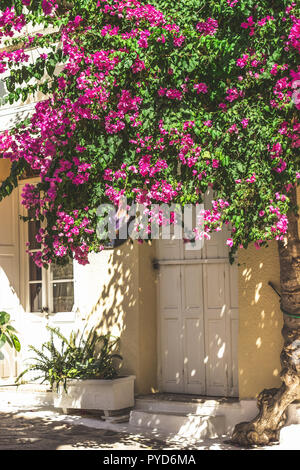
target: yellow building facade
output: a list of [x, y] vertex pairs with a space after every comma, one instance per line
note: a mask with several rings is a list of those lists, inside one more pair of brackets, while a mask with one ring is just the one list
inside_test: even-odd
[[[97, 274], [94, 278], [95, 291], [92, 302], [86, 302], [80, 312], [81, 320], [91, 326], [97, 326], [102, 333], [109, 332], [120, 337], [120, 349], [124, 359], [121, 373], [130, 373], [136, 375], [136, 393], [141, 394], [159, 391], [158, 374], [159, 362], [158, 353], [159, 329], [157, 295], [158, 271], [153, 268], [153, 262], [156, 258], [156, 242], [146, 244], [128, 243], [114, 250], [107, 250], [98, 255], [98, 262]], [[268, 248], [256, 249], [252, 246], [248, 250], [241, 249], [238, 254], [238, 393], [240, 399], [254, 398], [264, 388], [277, 387], [280, 383], [280, 353], [282, 346], [281, 330], [282, 326], [282, 314], [279, 307], [279, 297], [269, 285], [269, 281], [279, 287], [279, 262], [276, 242], [271, 242]], [[9, 162], [0, 159], [0, 181], [4, 180], [9, 171]], [[1, 220], [0, 224], [5, 224], [5, 220]], [[89, 298], [89, 291], [85, 294]]]

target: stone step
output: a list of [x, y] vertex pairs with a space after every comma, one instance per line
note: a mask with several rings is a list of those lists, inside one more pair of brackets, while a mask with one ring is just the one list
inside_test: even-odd
[[135, 409], [137, 410], [153, 412], [153, 413], [168, 412], [183, 414], [210, 415], [221, 415], [226, 414], [226, 409], [232, 410], [233, 408], [240, 409], [240, 403], [236, 400], [222, 400], [211, 398], [206, 398], [202, 400], [173, 400], [169, 400], [157, 398], [137, 397], [135, 401]]
[[175, 434], [182, 437], [189, 437], [195, 439], [216, 438], [225, 434], [225, 417], [220, 415], [218, 416], [200, 415], [168, 412], [156, 412], [137, 410], [136, 409], [131, 411], [129, 425], [145, 430], [155, 430], [164, 433]]
[[[140, 411], [150, 412], [154, 414], [159, 413], [190, 414], [210, 416], [223, 416], [225, 419], [225, 432], [231, 434], [236, 424], [244, 421], [248, 421], [254, 418], [258, 412], [256, 400], [242, 400], [227, 398], [218, 398], [210, 397], [194, 398], [194, 396], [177, 398], [173, 393], [170, 399], [162, 396], [167, 394], [160, 396], [152, 395], [137, 396], [135, 403], [135, 410]], [[288, 419], [286, 424], [300, 424], [300, 401], [294, 403], [289, 406], [287, 411]]]

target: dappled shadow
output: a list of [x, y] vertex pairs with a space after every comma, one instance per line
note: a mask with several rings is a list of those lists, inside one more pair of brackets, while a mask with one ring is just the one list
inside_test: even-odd
[[102, 258], [100, 261], [103, 268], [102, 277], [99, 277], [97, 302], [93, 306], [89, 316], [88, 321], [92, 323], [103, 332], [109, 332], [120, 337], [120, 346], [125, 359], [124, 368], [131, 368], [128, 372], [132, 373], [133, 371], [129, 364], [131, 365], [134, 353], [133, 346], [129, 344], [129, 335], [134, 335], [134, 330], [131, 330], [132, 325], [130, 319], [136, 316], [138, 275], [138, 261], [137, 248], [133, 245], [127, 244], [117, 249], [106, 251], [101, 254]]
[[279, 272], [279, 258], [276, 242], [271, 242], [268, 248], [255, 249], [252, 245], [246, 250], [239, 250], [239, 325], [239, 382], [241, 396], [254, 397], [264, 388], [276, 387], [280, 385], [280, 362], [279, 358], [283, 342], [281, 331], [283, 321], [277, 293], [270, 287], [269, 281], [278, 289], [280, 285]]
[[76, 424], [76, 420], [71, 424], [61, 420], [53, 420], [46, 413], [44, 417], [35, 416], [27, 410], [7, 413], [0, 413], [1, 428], [0, 443], [0, 450], [60, 450], [89, 449], [160, 449], [162, 446], [162, 442], [148, 437], [137, 436], [133, 434], [104, 429], [97, 429], [84, 426], [80, 424]]
[[[244, 450], [244, 448], [231, 445], [227, 437], [202, 440], [194, 440], [179, 436], [170, 436], [154, 431], [144, 433], [139, 430], [124, 425], [122, 431], [94, 428], [80, 424], [81, 416], [73, 416], [67, 417], [56, 414], [52, 417], [49, 413], [40, 411], [31, 412], [27, 409], [8, 412], [0, 412], [1, 431], [0, 438], [0, 450], [108, 450], [158, 450], [171, 449], [194, 450]], [[98, 425], [101, 426], [101, 420]]]
[[228, 404], [233, 403], [238, 403], [239, 399], [235, 397], [228, 397], [212, 396], [193, 394], [175, 393], [161, 392], [141, 395], [137, 395], [136, 399], [145, 399], [171, 401], [189, 403], [200, 404], [205, 403], [209, 400], [213, 400], [220, 404], [224, 403]]
[[[96, 293], [85, 320], [89, 327], [96, 327], [102, 334], [108, 332], [115, 336], [120, 337], [120, 352], [124, 359], [119, 373], [126, 374], [137, 374], [140, 367], [141, 355], [144, 355], [144, 370], [139, 373], [137, 378], [140, 382], [139, 386], [149, 391], [156, 385], [156, 375], [148, 372], [150, 370], [156, 371], [155, 363], [156, 359], [156, 319], [155, 300], [156, 294], [155, 275], [152, 268], [153, 247], [128, 242], [120, 247], [112, 250], [106, 250], [98, 255], [94, 262], [95, 276], [93, 287], [89, 286], [91, 291]], [[144, 346], [141, 351], [142, 342]]]

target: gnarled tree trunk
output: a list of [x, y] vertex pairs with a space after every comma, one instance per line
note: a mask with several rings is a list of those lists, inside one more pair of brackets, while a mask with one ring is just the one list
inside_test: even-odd
[[[243, 446], [260, 445], [267, 445], [279, 440], [279, 432], [286, 421], [286, 412], [288, 405], [300, 398], [300, 245], [298, 225], [298, 217], [292, 210], [289, 215], [289, 229], [285, 240], [278, 243], [280, 263], [280, 272], [281, 294], [280, 304], [284, 319], [282, 333], [284, 340], [284, 345], [280, 356], [282, 368], [281, 375], [282, 384], [280, 388], [264, 389], [257, 398], [259, 413], [252, 421], [239, 423], [235, 428], [230, 442]], [[297, 205], [296, 190], [292, 193], [293, 205]]]

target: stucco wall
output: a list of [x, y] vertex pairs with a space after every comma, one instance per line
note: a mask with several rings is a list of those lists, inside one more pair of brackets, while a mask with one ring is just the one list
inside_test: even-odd
[[276, 242], [271, 242], [268, 248], [262, 248], [258, 250], [253, 246], [239, 252], [239, 352], [238, 356], [239, 368], [239, 398], [253, 398], [265, 388], [277, 387], [280, 383], [279, 375], [280, 371], [280, 362], [279, 357], [282, 345], [281, 329], [282, 325], [282, 316], [279, 306], [279, 297], [268, 284], [270, 280], [279, 288], [279, 260]]
[[0, 159], [0, 181], [3, 181], [9, 174], [10, 164], [10, 160]]
[[[124, 357], [123, 372], [136, 374], [136, 393], [147, 393], [157, 389], [157, 333], [156, 280], [152, 264], [154, 256], [154, 247], [148, 244], [128, 243], [119, 249], [101, 252], [89, 267], [80, 267], [78, 274], [78, 283], [80, 287], [79, 304], [81, 317], [91, 325], [97, 325], [102, 332], [109, 331], [120, 337], [121, 351]], [[279, 357], [282, 345], [281, 329], [282, 325], [282, 316], [279, 306], [279, 298], [267, 283], [271, 281], [279, 288], [279, 262], [276, 242], [271, 242], [268, 248], [257, 250], [253, 247], [239, 251], [239, 360], [239, 398], [253, 398], [264, 388], [280, 386], [280, 362]], [[9, 161], [0, 160], [0, 181], [5, 178], [9, 170]]]
[[[283, 319], [279, 304], [279, 297], [267, 283], [271, 280], [280, 292], [280, 277], [279, 258], [276, 241], [272, 241], [268, 248], [256, 249], [252, 246], [246, 250], [239, 250], [239, 371], [239, 392], [240, 398], [253, 398], [264, 389], [280, 386], [281, 382], [279, 375], [281, 370], [280, 357], [283, 341], [281, 334]], [[298, 205], [300, 202], [300, 187], [298, 187]], [[299, 219], [299, 233], [300, 231], [300, 217]]]
[[[109, 332], [120, 337], [120, 349], [124, 359], [121, 373], [136, 374], [136, 393], [148, 393], [156, 389], [157, 376], [156, 317], [156, 291], [154, 271], [152, 267], [153, 247], [147, 244], [140, 245], [136, 242], [132, 244], [128, 242], [124, 246], [114, 250], [107, 250], [98, 255], [94, 267], [94, 275], [88, 284], [91, 292], [97, 293], [97, 298], [94, 305], [81, 306], [81, 312], [90, 311], [87, 317], [89, 325], [99, 327], [100, 332]], [[91, 275], [91, 268], [83, 267], [81, 271], [85, 279], [89, 278], [88, 269]]]
[[154, 245], [144, 244], [139, 246], [139, 305], [140, 331], [139, 338], [140, 360], [140, 390], [147, 392], [157, 390], [157, 311], [156, 290], [157, 277], [153, 268], [152, 263], [155, 256], [155, 249]]

